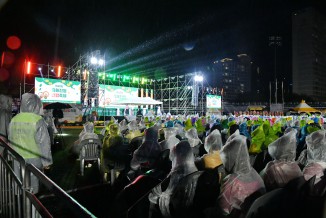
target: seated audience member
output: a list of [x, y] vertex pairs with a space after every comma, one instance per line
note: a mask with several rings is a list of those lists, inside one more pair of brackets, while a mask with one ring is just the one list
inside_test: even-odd
[[306, 180], [308, 180], [312, 177], [316, 175], [315, 182], [316, 184], [320, 181], [322, 176], [324, 176], [324, 172], [326, 168], [326, 136], [325, 138], [326, 131], [324, 130], [319, 130], [312, 133], [306, 137], [307, 151], [307, 164], [304, 168], [303, 170], [303, 174]]
[[118, 124], [111, 124], [109, 127], [109, 136], [104, 139], [103, 142], [103, 148], [101, 151], [101, 160], [102, 168], [104, 173], [108, 173], [109, 172], [109, 168], [113, 168], [117, 162], [123, 168], [125, 168], [126, 164], [129, 164], [128, 159], [129, 155], [128, 146], [123, 143], [123, 138], [120, 133], [119, 129]]
[[168, 178], [159, 185], [155, 187], [149, 195], [149, 199], [151, 203], [151, 211], [153, 214], [157, 214], [158, 209], [163, 216], [164, 217], [204, 217], [204, 213], [205, 209], [213, 206], [215, 201], [218, 196], [220, 186], [218, 176], [213, 174], [209, 174], [203, 171], [198, 171], [194, 163], [194, 157], [189, 142], [185, 141], [180, 141], [175, 147], [171, 149], [170, 158], [172, 162], [172, 168]]
[[199, 148], [202, 143], [203, 142], [199, 139], [196, 128], [195, 127], [191, 127], [190, 129], [186, 131], [185, 136], [193, 150], [194, 155], [197, 156], [199, 155]]
[[162, 150], [170, 149], [180, 142], [180, 141], [177, 137], [176, 139], [177, 131], [178, 131], [176, 127], [175, 129], [173, 122], [171, 121], [167, 121], [170, 122], [173, 124], [171, 127], [167, 127], [163, 129], [164, 133], [164, 140], [160, 142], [160, 143]]
[[144, 135], [140, 132], [139, 127], [137, 121], [138, 120], [133, 120], [127, 125], [128, 127], [128, 132], [126, 136], [124, 137], [127, 138], [130, 143], [132, 139], [136, 137]]
[[225, 172], [230, 175], [227, 175], [222, 183], [220, 195], [218, 199], [218, 204], [222, 214], [226, 215], [235, 214], [245, 214], [248, 209], [250, 205], [256, 198], [265, 193], [265, 187], [263, 181], [259, 175], [251, 166], [249, 160], [249, 155], [246, 143], [246, 137], [239, 134], [238, 129], [234, 134], [229, 137], [225, 145], [221, 148], [220, 155], [224, 166]]
[[[169, 207], [170, 203], [170, 198], [174, 191], [174, 190], [182, 178], [194, 172], [198, 171], [194, 163], [194, 157], [191, 146], [190, 146], [189, 142], [185, 141], [181, 141], [171, 150], [170, 154], [170, 158], [172, 162], [172, 168], [170, 174], [170, 179], [169, 184], [166, 190], [162, 192], [161, 186], [156, 187], [149, 196], [150, 202], [154, 204], [158, 204], [158, 205], [163, 216], [164, 217], [170, 216], [170, 211]], [[193, 196], [193, 189], [188, 189], [189, 196]], [[190, 198], [189, 201], [193, 201]]]
[[161, 150], [161, 148], [157, 140], [158, 140], [158, 130], [156, 126], [154, 126], [144, 131], [146, 132], [145, 133], [145, 137], [144, 141], [140, 146], [140, 147], [135, 150], [133, 154], [133, 157], [130, 164], [131, 168], [135, 171], [146, 172], [147, 170], [155, 168], [155, 164], [160, 154]]
[[290, 180], [294, 179], [303, 175], [299, 166], [295, 161], [296, 151], [296, 136], [297, 130], [292, 129], [273, 142], [268, 146], [268, 152], [273, 159], [273, 160], [268, 163], [264, 169], [260, 174], [266, 186], [266, 189], [270, 191], [277, 188], [284, 187]]
[[204, 147], [207, 153], [208, 154], [203, 155], [201, 158], [196, 161], [196, 165], [199, 170], [210, 169], [214, 169], [219, 166], [223, 164], [221, 160], [219, 151], [221, 150], [222, 146], [222, 139], [219, 130], [216, 129], [208, 135], [205, 139]]
[[86, 139], [99, 139], [98, 135], [95, 133], [94, 132], [94, 124], [91, 122], [87, 122], [82, 126], [84, 127], [80, 134], [79, 133], [79, 138], [78, 140], [74, 142], [73, 148], [73, 152], [76, 154], [79, 154], [81, 148], [80, 145], [81, 142]]

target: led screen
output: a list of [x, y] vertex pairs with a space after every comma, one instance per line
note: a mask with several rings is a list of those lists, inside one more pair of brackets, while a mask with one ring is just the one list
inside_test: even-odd
[[36, 94], [40, 97], [42, 102], [55, 102], [70, 103], [74, 103], [79, 104], [81, 101], [81, 85], [79, 81], [74, 81], [64, 80], [45, 78], [35, 77], [35, 94]]
[[208, 95], [206, 96], [207, 102], [207, 108], [212, 108], [221, 109], [221, 96], [215, 95]]
[[138, 97], [138, 88], [128, 87], [119, 86], [107, 85], [99, 84], [99, 106], [102, 107], [109, 107], [110, 105], [119, 104], [126, 101], [127, 100], [131, 100], [133, 96], [134, 97]]

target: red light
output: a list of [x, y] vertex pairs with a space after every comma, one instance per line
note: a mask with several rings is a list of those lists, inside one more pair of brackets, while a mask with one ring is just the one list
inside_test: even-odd
[[31, 70], [31, 63], [29, 60], [27, 63], [27, 69], [26, 67], [27, 72], [26, 70], [27, 74], [30, 74]]
[[61, 66], [58, 66], [58, 77], [62, 76], [61, 75]]
[[10, 49], [15, 50], [19, 49], [21, 46], [21, 40], [16, 36], [12, 36], [8, 37], [7, 41], [7, 45]]

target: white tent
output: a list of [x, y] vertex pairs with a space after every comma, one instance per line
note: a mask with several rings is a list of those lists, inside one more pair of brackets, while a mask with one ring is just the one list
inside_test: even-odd
[[158, 101], [153, 99], [149, 97], [133, 97], [130, 99], [123, 100], [118, 103], [112, 103], [112, 104], [129, 105], [157, 105], [164, 104], [160, 101]]

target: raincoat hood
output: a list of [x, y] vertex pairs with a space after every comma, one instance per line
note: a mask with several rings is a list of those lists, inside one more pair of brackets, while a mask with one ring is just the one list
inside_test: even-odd
[[163, 129], [164, 133], [164, 137], [166, 140], [169, 139], [169, 138], [177, 135], [178, 129], [173, 127], [171, 128], [165, 128]]
[[182, 141], [173, 147], [170, 153], [169, 157], [172, 162], [172, 169], [178, 168], [178, 167], [186, 165], [194, 165], [194, 157], [192, 149], [188, 141]]
[[234, 134], [230, 136], [230, 137], [226, 143], [222, 148], [220, 152], [221, 159], [225, 168], [226, 171], [230, 173], [235, 173], [242, 174], [250, 172], [251, 168], [249, 159], [249, 155], [246, 143], [246, 137], [238, 134]]
[[20, 110], [22, 112], [33, 113], [39, 115], [43, 115], [43, 110], [42, 103], [40, 99], [36, 94], [26, 93], [22, 95], [21, 105]]
[[138, 124], [136, 120], [133, 120], [127, 125], [129, 130], [131, 131], [135, 130], [139, 130]]
[[276, 160], [293, 161], [294, 161], [296, 154], [296, 138], [297, 130], [295, 129], [291, 129], [290, 131], [284, 134], [284, 135], [273, 142], [268, 146], [268, 151], [272, 158]]
[[186, 130], [185, 136], [188, 140], [191, 147], [194, 147], [201, 143], [202, 143], [200, 139], [198, 137], [197, 131], [195, 127], [192, 127], [192, 128], [187, 131]]
[[175, 127], [177, 130], [177, 135], [178, 135], [183, 138], [185, 138], [185, 134], [183, 125], [177, 123], [176, 125], [175, 123]]
[[146, 130], [145, 131], [145, 141], [153, 141], [157, 142], [158, 138], [158, 128], [156, 126], [152, 126], [154, 127], [151, 127]]
[[1, 109], [3, 110], [10, 111], [11, 114], [12, 108], [12, 98], [8, 96], [0, 94], [0, 111]]
[[119, 127], [121, 131], [128, 129], [127, 123], [125, 119], [124, 119], [119, 123]]
[[240, 134], [246, 136], [248, 138], [250, 138], [250, 136], [249, 132], [247, 128], [248, 127], [246, 122], [244, 122], [240, 124], [239, 127]]
[[87, 133], [94, 133], [94, 124], [91, 122], [87, 122], [83, 125], [84, 127], [84, 132]]
[[204, 147], [207, 153], [210, 153], [214, 151], [220, 150], [222, 147], [222, 140], [221, 135], [219, 131], [219, 130], [216, 129], [210, 133], [205, 139]]
[[319, 130], [312, 133], [306, 137], [307, 151], [307, 159], [308, 163], [322, 161], [322, 162], [326, 162], [326, 140], [325, 133], [326, 135], [326, 130]]
[[115, 136], [119, 135], [120, 131], [119, 130], [119, 126], [116, 124], [111, 124], [109, 127], [109, 132], [110, 136]]

